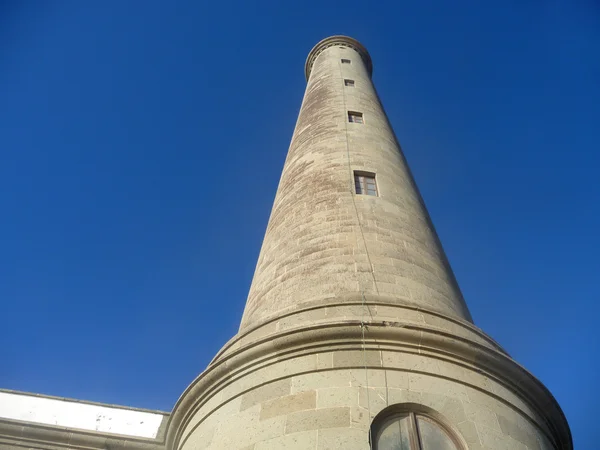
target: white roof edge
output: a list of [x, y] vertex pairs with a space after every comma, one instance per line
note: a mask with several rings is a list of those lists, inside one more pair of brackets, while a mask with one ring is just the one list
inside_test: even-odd
[[111, 408], [128, 410], [146, 412], [160, 414], [167, 416], [171, 415], [170, 411], [157, 410], [114, 404], [97, 402], [89, 400], [71, 398], [33, 392], [22, 391], [0, 388], [0, 394], [4, 393], [40, 398], [44, 398], [64, 401], [66, 402], [79, 403], [107, 407]]
[[9, 419], [76, 429], [129, 436], [156, 439], [161, 422], [169, 413], [82, 401], [14, 391], [0, 390], [0, 419]]

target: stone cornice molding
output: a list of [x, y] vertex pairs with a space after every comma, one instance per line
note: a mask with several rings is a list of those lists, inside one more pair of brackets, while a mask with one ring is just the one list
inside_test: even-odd
[[0, 446], [5, 445], [19, 447], [28, 446], [32, 448], [53, 449], [59, 448], [88, 450], [92, 449], [111, 450], [165, 450], [164, 440], [137, 438], [129, 436], [84, 431], [71, 428], [42, 425], [24, 421], [0, 419]]
[[[454, 362], [496, 380], [528, 404], [544, 421], [551, 434], [549, 438], [563, 450], [572, 450], [572, 439], [566, 419], [556, 400], [540, 381], [504, 353], [437, 329], [417, 324], [402, 324], [386, 322], [366, 322], [367, 330], [364, 343], [366, 349], [409, 351]], [[167, 430], [166, 449], [171, 450], [177, 448], [184, 429], [194, 415], [205, 402], [226, 386], [266, 365], [274, 363], [293, 354], [334, 350], [340, 346], [359, 348], [363, 344], [361, 320], [348, 320], [297, 328], [269, 335], [234, 350], [209, 366], [186, 390], [175, 405]]]
[[305, 72], [306, 80], [308, 81], [314, 63], [318, 55], [327, 48], [334, 46], [339, 46], [350, 47], [359, 53], [365, 65], [370, 76], [372, 76], [373, 67], [371, 58], [366, 48], [361, 43], [354, 39], [347, 36], [338, 35], [326, 38], [317, 43], [310, 52], [305, 63]]
[[[281, 311], [254, 324], [243, 329], [236, 335], [227, 341], [211, 361], [212, 364], [230, 351], [236, 344], [260, 329], [292, 316], [321, 309], [332, 309], [337, 307], [358, 306], [362, 307], [381, 306], [402, 309], [440, 318], [457, 325], [485, 340], [494, 348], [508, 355], [506, 351], [500, 344], [471, 322], [457, 317], [447, 315], [437, 311], [412, 304], [400, 302], [398, 298], [381, 295], [374, 296], [366, 295], [366, 302], [363, 302], [360, 294], [341, 296], [336, 299], [328, 298], [306, 303]], [[399, 311], [396, 316], [403, 317], [403, 312]]]

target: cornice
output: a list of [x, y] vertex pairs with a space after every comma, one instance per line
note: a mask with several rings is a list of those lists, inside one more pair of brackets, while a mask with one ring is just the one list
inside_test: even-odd
[[418, 352], [442, 359], [450, 360], [497, 380], [516, 395], [527, 402], [545, 423], [552, 435], [548, 437], [563, 450], [572, 450], [572, 439], [566, 419], [556, 400], [540, 381], [504, 353], [437, 329], [417, 324], [401, 324], [378, 321], [364, 322], [367, 331], [363, 343], [361, 320], [347, 320], [310, 326], [306, 326], [269, 335], [234, 350], [218, 359], [188, 387], [175, 406], [167, 429], [166, 448], [172, 450], [178, 445], [186, 425], [204, 403], [223, 388], [259, 368], [277, 361], [294, 353], [331, 351], [334, 347], [346, 346], [355, 347], [363, 345], [367, 348]]
[[66, 427], [47, 426], [24, 421], [0, 419], [0, 446], [5, 445], [19, 447], [36, 448], [46, 448], [50, 449], [60, 448], [88, 450], [92, 449], [113, 450], [165, 450], [164, 440], [136, 438], [130, 436], [84, 431]]
[[279, 321], [297, 315], [323, 309], [330, 310], [340, 307], [354, 306], [359, 307], [376, 307], [380, 306], [398, 308], [396, 316], [401, 318], [404, 314], [401, 309], [439, 318], [459, 326], [480, 338], [488, 342], [490, 346], [508, 355], [506, 351], [500, 344], [471, 322], [467, 320], [445, 314], [437, 311], [412, 304], [400, 302], [398, 298], [381, 295], [373, 296], [365, 294], [365, 302], [360, 294], [354, 294], [345, 297], [329, 298], [322, 299], [312, 302], [308, 302], [285, 309], [265, 318], [260, 321], [240, 330], [240, 332], [225, 343], [213, 358], [209, 365], [213, 363], [229, 352], [234, 346], [250, 337], [254, 333]]

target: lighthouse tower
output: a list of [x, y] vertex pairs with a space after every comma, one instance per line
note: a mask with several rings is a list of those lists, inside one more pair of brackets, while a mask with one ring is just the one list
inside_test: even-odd
[[558, 404], [547, 389], [474, 324], [405, 159], [371, 80], [373, 66], [368, 51], [355, 39], [337, 35], [319, 42], [309, 53], [305, 68], [307, 87], [278, 188], [238, 334], [222, 348], [206, 370], [186, 390], [175, 407], [167, 430], [167, 450], [225, 449], [230, 450], [304, 449], [385, 450], [551, 450], [573, 449], [569, 428]]

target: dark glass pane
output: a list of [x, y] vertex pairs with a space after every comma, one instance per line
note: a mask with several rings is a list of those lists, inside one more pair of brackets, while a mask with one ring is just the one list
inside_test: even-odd
[[364, 190], [360, 182], [359, 178], [355, 178], [355, 184], [356, 192], [358, 193], [362, 193], [363, 189]]
[[445, 431], [433, 422], [421, 416], [417, 416], [417, 420], [422, 446], [422, 450], [458, 450], [456, 446]]
[[[355, 186], [357, 194], [364, 194], [368, 195], [377, 196], [377, 188], [375, 183], [375, 179], [373, 176], [365, 175], [361, 175], [354, 173]], [[356, 119], [357, 116], [351, 115], [349, 113], [349, 119], [352, 118]]]
[[358, 123], [362, 123], [363, 119], [362, 114], [354, 112], [348, 112], [348, 117], [350, 122]]
[[410, 422], [408, 416], [396, 416], [386, 422], [381, 429], [376, 439], [376, 450], [411, 450], [410, 445], [409, 430]]

